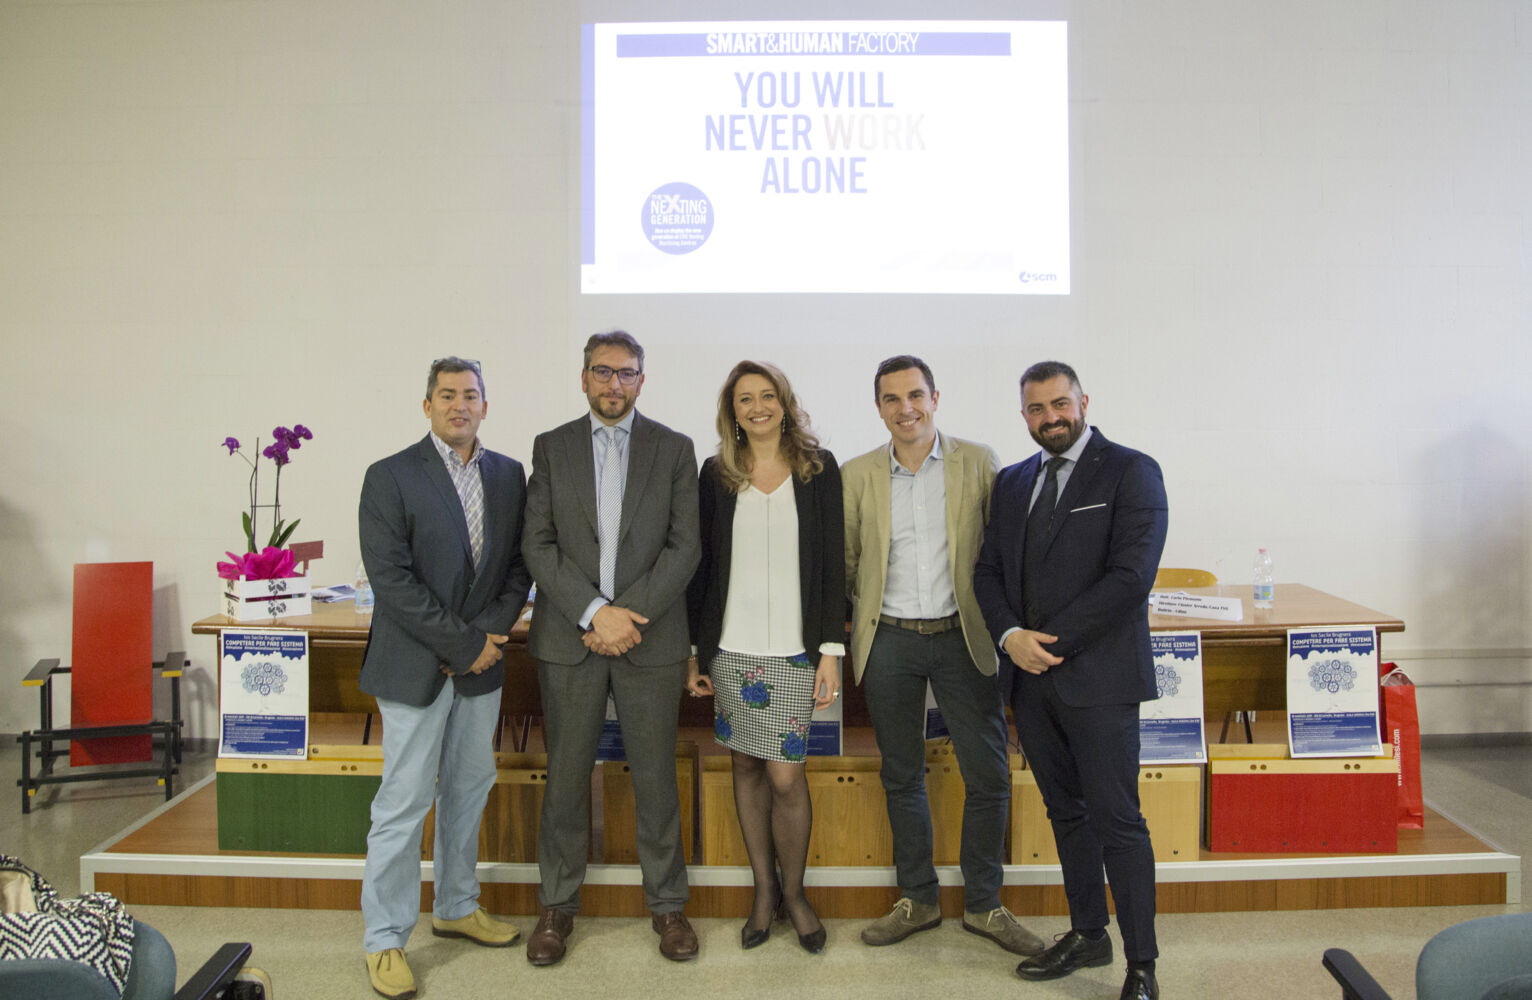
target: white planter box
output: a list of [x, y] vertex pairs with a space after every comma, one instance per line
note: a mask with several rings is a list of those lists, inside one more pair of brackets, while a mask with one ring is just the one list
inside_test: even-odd
[[228, 617], [243, 622], [307, 615], [311, 613], [310, 580], [305, 574], [301, 576], [260, 580], [221, 580], [223, 587], [223, 613]]

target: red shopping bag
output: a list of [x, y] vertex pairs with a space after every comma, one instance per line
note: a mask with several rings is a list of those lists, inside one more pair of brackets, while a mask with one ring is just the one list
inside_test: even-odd
[[1407, 675], [1393, 663], [1380, 663], [1380, 705], [1382, 710], [1384, 733], [1391, 743], [1398, 773], [1397, 822], [1400, 828], [1419, 829], [1423, 827], [1423, 801], [1420, 766], [1420, 729], [1415, 687]]

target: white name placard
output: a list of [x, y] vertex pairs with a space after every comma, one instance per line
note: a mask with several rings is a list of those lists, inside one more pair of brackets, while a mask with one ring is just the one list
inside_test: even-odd
[[1188, 594], [1183, 592], [1162, 592], [1150, 594], [1150, 605], [1155, 614], [1228, 621], [1240, 621], [1243, 617], [1243, 601], [1236, 597], [1214, 597]]

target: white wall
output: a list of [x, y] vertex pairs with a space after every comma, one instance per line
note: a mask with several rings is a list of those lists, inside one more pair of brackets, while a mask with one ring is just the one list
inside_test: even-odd
[[[491, 408], [482, 435], [491, 446], [526, 460], [534, 433], [580, 413], [577, 346], [593, 330], [624, 325], [651, 349], [642, 409], [711, 445], [711, 399], [727, 367], [744, 355], [784, 365], [834, 451], [846, 458], [881, 439], [867, 380], [880, 357], [914, 350], [936, 368], [944, 428], [992, 442], [1008, 462], [1032, 450], [1016, 412], [1015, 377], [1027, 363], [1054, 355], [1077, 365], [1103, 431], [1160, 459], [1173, 503], [1167, 564], [1206, 566], [1242, 582], [1257, 544], [1273, 548], [1280, 580], [1305, 582], [1406, 619], [1408, 631], [1384, 644], [1422, 683], [1426, 732], [1532, 731], [1528, 462], [1532, 436], [1527, 330], [1532, 328], [1532, 2], [1084, 2], [1045, 9], [997, 2], [957, 4], [943, 15], [1067, 14], [1070, 20], [1075, 294], [1067, 298], [579, 297], [577, 285], [578, 8], [563, 2], [321, 0], [135, 3], [0, 0], [0, 428], [7, 473], [0, 481], [0, 685], [0, 732], [34, 724], [34, 704], [16, 685], [37, 657], [68, 656], [71, 564], [92, 559], [153, 559], [157, 592], [156, 651], [190, 649], [193, 735], [213, 735], [213, 641], [189, 636], [189, 623], [215, 610], [214, 561], [237, 543], [245, 476], [217, 442], [300, 420], [316, 432], [284, 476], [284, 509], [327, 546], [320, 582], [348, 580], [356, 563], [355, 500], [364, 466], [425, 433], [418, 405], [429, 360], [453, 352], [484, 360]], [[921, 4], [847, 2], [851, 15], [911, 16]], [[612, 0], [591, 9], [607, 20], [656, 14]], [[667, 17], [717, 13], [715, 4], [659, 4]]]

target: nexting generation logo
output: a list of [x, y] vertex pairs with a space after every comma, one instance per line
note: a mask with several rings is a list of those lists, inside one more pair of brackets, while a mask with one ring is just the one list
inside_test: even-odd
[[697, 188], [683, 182], [672, 182], [656, 189], [646, 198], [641, 211], [641, 226], [646, 237], [652, 245], [663, 252], [676, 255], [689, 253], [701, 247], [710, 236], [714, 223], [713, 207], [707, 196]]

